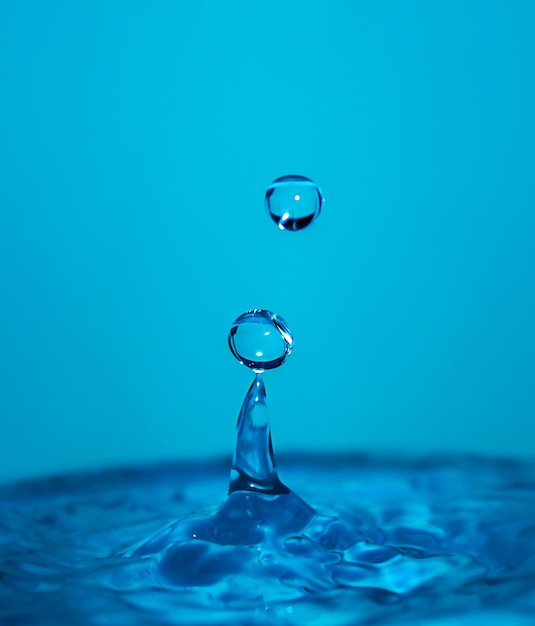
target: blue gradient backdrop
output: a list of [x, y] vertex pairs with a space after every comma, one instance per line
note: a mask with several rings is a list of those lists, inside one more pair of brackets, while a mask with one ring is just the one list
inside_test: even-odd
[[[175, 457], [201, 457], [232, 452], [235, 417], [252, 376], [231, 357], [225, 339], [233, 318], [251, 307], [270, 308], [285, 317], [296, 335], [296, 351], [286, 366], [266, 375], [276, 449], [399, 451], [426, 454], [442, 450], [518, 456], [535, 456], [535, 2], [417, 1], [123, 2], [1, 2], [0, 16], [0, 480], [66, 470]], [[272, 179], [292, 172], [317, 179], [327, 199], [320, 221], [304, 233], [280, 233], [264, 213], [263, 192]]]

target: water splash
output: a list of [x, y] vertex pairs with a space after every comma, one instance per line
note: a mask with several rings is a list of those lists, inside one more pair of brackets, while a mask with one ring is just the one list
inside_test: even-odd
[[[473, 575], [482, 574], [482, 567], [465, 555], [451, 555], [438, 549], [427, 528], [405, 534], [401, 520], [392, 533], [368, 523], [365, 516], [344, 515], [329, 507], [309, 504], [281, 482], [275, 466], [263, 377], [263, 370], [281, 366], [293, 347], [293, 336], [286, 322], [270, 311], [257, 309], [243, 314], [233, 323], [229, 336], [229, 345], [235, 357], [255, 373], [255, 378], [246, 395], [238, 418], [236, 447], [233, 459], [227, 500], [219, 507], [178, 520], [124, 552], [123, 557], [133, 561], [150, 559], [144, 573], [155, 587], [194, 595], [199, 603], [216, 606], [249, 607], [259, 602], [270, 604], [301, 600], [311, 594], [322, 594], [348, 588], [372, 588], [378, 593], [395, 595], [404, 594], [463, 567]], [[122, 592], [131, 589], [118, 583]]]
[[[217, 501], [224, 489], [225, 460], [151, 465], [60, 476], [0, 487], [0, 623], [48, 626], [109, 624], [135, 626], [175, 624], [317, 624], [381, 624], [531, 626], [535, 608], [535, 463], [458, 456], [416, 460], [359, 456], [338, 457], [293, 455], [279, 459], [286, 481], [315, 506], [300, 519], [292, 516], [292, 496], [234, 493], [227, 500], [233, 505], [201, 512], [206, 502]], [[273, 525], [258, 530], [256, 521], [266, 502], [275, 514]], [[305, 578], [298, 567], [305, 552], [311, 553]], [[153, 544], [142, 549], [141, 537], [153, 536]], [[207, 533], [196, 543], [186, 531]], [[163, 519], [178, 520], [158, 532]], [[342, 555], [336, 556], [333, 546], [346, 544]], [[174, 530], [184, 538], [172, 546]], [[346, 532], [351, 521], [356, 535]], [[329, 518], [335, 506], [338, 519]]]
[[[470, 611], [487, 623], [502, 613], [504, 624], [529, 625], [535, 613], [535, 466], [469, 460], [443, 462], [382, 464], [356, 457], [341, 466], [339, 458], [309, 463], [302, 457], [292, 476], [300, 496], [280, 481], [275, 465], [263, 377], [265, 371], [282, 365], [293, 349], [293, 336], [284, 320], [267, 310], [253, 310], [236, 319], [229, 334], [230, 351], [255, 374], [240, 411], [227, 498], [221, 505], [204, 510], [205, 502], [216, 501], [222, 466], [183, 465], [46, 480], [0, 489], [0, 623], [57, 626], [64, 624], [273, 624], [378, 624], [433, 624], [431, 617], [443, 613], [451, 617], [450, 623], [468, 623], [464, 617]], [[164, 519], [175, 520], [161, 527]]]

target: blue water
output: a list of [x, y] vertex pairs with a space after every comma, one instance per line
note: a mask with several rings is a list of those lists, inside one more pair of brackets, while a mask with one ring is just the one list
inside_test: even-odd
[[0, 624], [272, 624], [275, 619], [284, 624], [532, 624], [535, 617], [535, 464], [463, 456], [426, 459], [307, 456], [294, 455], [279, 462], [279, 470], [294, 492], [278, 495], [238, 492], [225, 499], [228, 461], [161, 464], [53, 477], [3, 486], [0, 490]]
[[237, 421], [235, 450], [225, 491], [226, 465], [216, 462], [146, 466], [36, 480], [2, 487], [0, 513], [0, 624], [72, 624], [273, 624], [384, 624], [477, 622], [531, 623], [535, 617], [535, 465], [486, 459], [450, 458], [427, 460], [291, 456], [284, 464], [284, 483], [275, 464], [263, 371], [280, 366], [292, 351], [293, 337], [284, 319], [266, 310], [252, 310], [239, 317], [230, 328], [229, 345], [236, 359], [254, 372], [254, 380], [247, 391]]

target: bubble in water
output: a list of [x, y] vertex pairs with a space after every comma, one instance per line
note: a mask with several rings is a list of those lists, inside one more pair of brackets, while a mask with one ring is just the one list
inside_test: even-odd
[[288, 175], [275, 179], [266, 192], [265, 204], [271, 218], [281, 230], [297, 231], [303, 229], [310, 225], [320, 214], [323, 202], [323, 198], [319, 187], [309, 178], [298, 175]]
[[244, 313], [235, 320], [229, 333], [228, 340], [230, 349], [239, 362], [245, 365], [257, 373], [280, 366], [291, 352], [293, 344], [293, 336], [285, 321], [279, 316], [269, 311], [261, 309], [256, 309]]

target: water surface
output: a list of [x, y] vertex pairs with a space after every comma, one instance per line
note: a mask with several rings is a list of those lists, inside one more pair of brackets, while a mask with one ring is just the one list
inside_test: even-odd
[[[232, 505], [226, 499], [229, 460], [149, 465], [36, 479], [0, 487], [0, 621], [1, 625], [122, 624], [272, 624], [276, 620], [283, 624], [535, 624], [535, 464], [523, 462], [469, 457], [448, 457], [428, 459], [308, 456], [279, 457], [279, 472], [299, 497], [294, 518], [289, 500], [267, 500], [268, 520], [253, 534], [254, 525], [239, 526], [248, 510]], [[215, 515], [220, 528], [231, 528], [226, 539], [211, 534], [186, 541], [185, 528], [214, 528]]]

